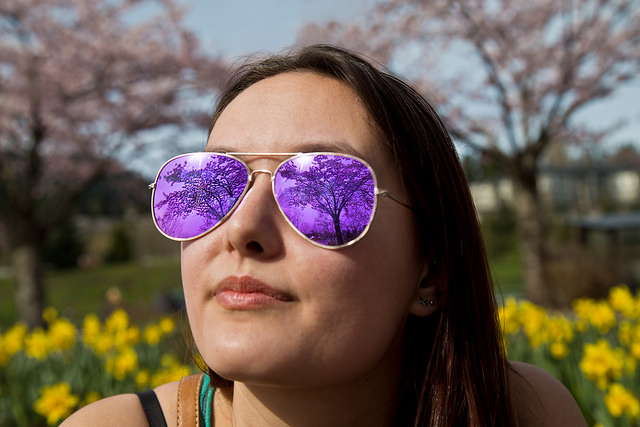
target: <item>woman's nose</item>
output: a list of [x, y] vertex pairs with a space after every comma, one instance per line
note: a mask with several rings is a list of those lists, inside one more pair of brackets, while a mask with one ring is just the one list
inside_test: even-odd
[[236, 250], [244, 256], [258, 256], [264, 258], [270, 258], [278, 255], [283, 248], [282, 228], [286, 223], [277, 206], [271, 190], [270, 174], [257, 173], [253, 175], [253, 183], [238, 206], [223, 226], [224, 232], [224, 243], [231, 250]]

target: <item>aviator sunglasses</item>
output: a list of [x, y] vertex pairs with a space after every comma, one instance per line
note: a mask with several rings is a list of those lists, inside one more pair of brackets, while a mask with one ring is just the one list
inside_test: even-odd
[[[412, 208], [389, 194], [386, 190], [378, 189], [374, 170], [363, 160], [350, 155], [329, 153], [230, 153], [201, 152], [180, 155], [169, 160], [160, 169], [154, 182], [148, 186], [152, 190], [152, 212], [155, 225], [164, 236], [176, 241], [186, 241], [198, 238], [213, 230], [231, 215], [251, 186], [257, 173], [268, 173], [271, 177], [272, 193], [282, 214], [297, 233], [317, 246], [332, 249], [342, 248], [358, 241], [366, 234], [372, 222], [377, 204], [377, 196], [385, 196], [408, 208]], [[251, 170], [245, 162], [236, 156], [249, 157], [289, 157], [278, 165], [273, 172], [262, 169]]]

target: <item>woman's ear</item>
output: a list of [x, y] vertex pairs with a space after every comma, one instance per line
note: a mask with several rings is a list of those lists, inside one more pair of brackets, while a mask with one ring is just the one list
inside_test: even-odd
[[442, 284], [440, 270], [436, 256], [433, 255], [425, 261], [425, 265], [422, 272], [422, 278], [414, 296], [410, 309], [411, 314], [421, 317], [427, 317], [439, 311], [440, 307], [438, 301], [438, 296], [440, 295], [439, 288]]

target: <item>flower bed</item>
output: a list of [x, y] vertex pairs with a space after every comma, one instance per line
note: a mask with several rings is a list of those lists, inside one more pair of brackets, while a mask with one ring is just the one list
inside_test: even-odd
[[[56, 425], [76, 409], [105, 396], [148, 389], [163, 383], [176, 380], [197, 370], [186, 349], [184, 337], [171, 316], [142, 328], [132, 325], [126, 311], [116, 310], [102, 323], [95, 314], [87, 315], [79, 328], [48, 308], [43, 315], [48, 328], [29, 331], [20, 323], [0, 332], [0, 426], [33, 426]], [[637, 366], [640, 359], [640, 295], [631, 293], [626, 286], [612, 288], [607, 300], [578, 299], [570, 312], [550, 312], [525, 300], [508, 298], [499, 311], [509, 358], [535, 364], [549, 371], [564, 383], [574, 395], [590, 426], [640, 426], [640, 371]]]
[[160, 384], [176, 380], [195, 371], [195, 367], [186, 365], [177, 358], [185, 354], [183, 335], [178, 332], [173, 318], [167, 317], [142, 329], [130, 323], [128, 314], [122, 310], [116, 310], [102, 323], [95, 314], [86, 316], [81, 327], [77, 327], [66, 319], [59, 317], [54, 309], [46, 309], [44, 315], [48, 329], [36, 329], [30, 332], [22, 324], [17, 324], [0, 334], [0, 426], [34, 426], [57, 425], [72, 412], [82, 406], [109, 395], [138, 391], [154, 387]]
[[528, 362], [544, 368], [563, 382], [576, 398], [590, 426], [640, 426], [640, 372], [637, 365], [640, 360], [640, 295], [633, 295], [626, 286], [619, 286], [611, 289], [608, 298], [604, 300], [580, 299], [574, 301], [571, 312], [550, 312], [525, 300], [518, 301], [509, 297], [499, 312], [509, 359]]

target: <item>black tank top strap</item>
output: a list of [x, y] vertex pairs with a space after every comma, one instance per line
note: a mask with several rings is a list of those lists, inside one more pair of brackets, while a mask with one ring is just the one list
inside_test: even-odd
[[154, 390], [147, 390], [137, 393], [137, 395], [141, 403], [150, 426], [151, 427], [167, 427], [166, 421], [160, 404]]

